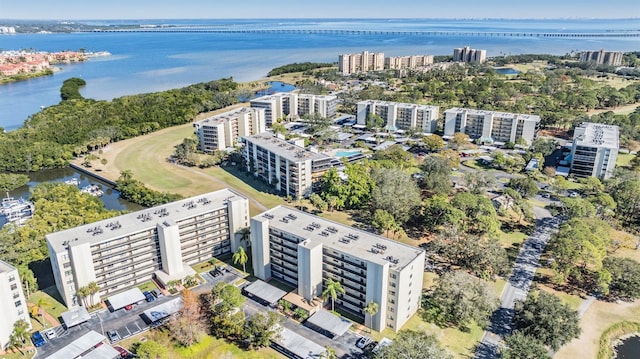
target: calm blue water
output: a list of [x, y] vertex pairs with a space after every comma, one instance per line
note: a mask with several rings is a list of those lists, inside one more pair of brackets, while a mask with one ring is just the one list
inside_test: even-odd
[[616, 346], [616, 353], [615, 359], [635, 359], [640, 358], [640, 336], [633, 336], [622, 341], [622, 344]]
[[[72, 33], [68, 34], [32, 34], [0, 36], [0, 48], [5, 50], [28, 49], [51, 51], [86, 49], [90, 51], [110, 51], [112, 56], [92, 59], [86, 63], [62, 66], [61, 71], [52, 76], [0, 86], [0, 126], [10, 130], [19, 127], [28, 116], [38, 111], [40, 107], [56, 104], [59, 100], [59, 89], [63, 81], [70, 77], [81, 77], [89, 83], [81, 92], [86, 98], [107, 99], [137, 93], [159, 91], [224, 77], [232, 77], [238, 81], [255, 80], [265, 76], [272, 68], [294, 62], [335, 62], [340, 53], [367, 51], [380, 51], [392, 56], [418, 54], [450, 55], [454, 47], [469, 46], [487, 50], [488, 56], [507, 54], [536, 53], [564, 54], [571, 51], [605, 48], [609, 50], [624, 51], [640, 50], [638, 38], [575, 39], [567, 38], [520, 38], [516, 37], [396, 35], [392, 34], [362, 35], [347, 34], [193, 33]], [[224, 29], [333, 29], [393, 31], [404, 31], [551, 32], [555, 33], [624, 31], [640, 29], [640, 20], [443, 20], [437, 19], [409, 20], [382, 20], [342, 19], [306, 20], [159, 20], [92, 22], [100, 25], [113, 23], [132, 24], [212, 25]]]
[[346, 157], [358, 154], [362, 151], [359, 150], [355, 150], [357, 151], [338, 151], [335, 153], [335, 157]]
[[507, 75], [516, 75], [520, 73], [520, 71], [512, 68], [506, 67], [502, 68], [495, 68], [495, 71], [500, 74]]

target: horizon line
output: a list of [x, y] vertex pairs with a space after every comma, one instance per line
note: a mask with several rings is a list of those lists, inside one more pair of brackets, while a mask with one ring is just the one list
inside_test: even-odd
[[640, 20], [640, 17], [248, 17], [244, 18], [226, 17], [204, 17], [164, 18], [159, 18], [53, 18], [49, 19], [37, 18], [0, 18], [0, 21], [73, 21], [91, 21], [130, 20], [347, 20], [351, 19], [368, 20]]

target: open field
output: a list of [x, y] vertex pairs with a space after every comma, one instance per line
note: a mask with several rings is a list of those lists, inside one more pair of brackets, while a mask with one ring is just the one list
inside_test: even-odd
[[611, 111], [617, 114], [629, 114], [633, 112], [634, 112], [637, 107], [640, 107], [640, 103], [634, 103], [636, 104], [631, 104], [618, 107], [611, 109], [601, 109], [591, 110], [587, 112], [588, 115], [592, 115]]
[[635, 156], [634, 154], [622, 153], [618, 153], [616, 163], [616, 167], [629, 167], [631, 161]]

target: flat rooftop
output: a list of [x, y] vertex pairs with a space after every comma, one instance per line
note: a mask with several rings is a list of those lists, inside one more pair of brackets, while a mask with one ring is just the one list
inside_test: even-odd
[[452, 108], [445, 111], [445, 113], [467, 113], [473, 115], [483, 115], [492, 114], [496, 117], [503, 118], [513, 118], [515, 117], [522, 120], [526, 120], [531, 121], [540, 122], [541, 120], [540, 116], [531, 114], [520, 114], [504, 112], [485, 110], [474, 109], [462, 108]]
[[248, 293], [261, 299], [271, 304], [277, 303], [280, 299], [286, 295], [286, 291], [280, 289], [261, 280], [257, 280], [244, 288], [244, 290]]
[[106, 339], [104, 336], [95, 331], [91, 330], [77, 339], [76, 339], [68, 345], [47, 357], [50, 359], [64, 359], [75, 358], [94, 347], [99, 343], [105, 341]]
[[308, 320], [307, 318], [307, 323], [311, 324], [324, 330], [338, 337], [343, 335], [351, 326], [351, 322], [348, 320], [337, 316], [326, 310], [322, 309], [312, 315]]
[[386, 101], [372, 100], [363, 100], [365, 101], [360, 101], [356, 104], [380, 105], [383, 106], [387, 106], [394, 105], [403, 108], [415, 108], [427, 110], [437, 110], [440, 108], [437, 106], [418, 104], [406, 103]]
[[293, 144], [283, 139], [278, 138], [267, 133], [243, 137], [246, 141], [250, 142], [292, 162], [298, 162], [311, 159], [313, 161], [330, 159], [330, 157], [324, 154], [311, 152], [302, 147]]
[[56, 253], [66, 251], [66, 246], [72, 246], [85, 243], [94, 244], [116, 239], [126, 235], [154, 228], [159, 224], [175, 222], [211, 211], [212, 209], [225, 207], [228, 201], [240, 200], [246, 198], [228, 189], [224, 189], [166, 204], [83, 225], [54, 233], [49, 234], [45, 237]]
[[609, 125], [587, 122], [583, 122], [580, 126], [575, 128], [574, 133], [574, 144], [578, 146], [597, 147], [619, 149], [619, 127], [614, 125]]
[[194, 126], [198, 125], [203, 126], [215, 126], [233, 119], [237, 118], [239, 115], [247, 113], [253, 113], [259, 111], [263, 111], [262, 109], [246, 107], [241, 107], [241, 108], [222, 113], [217, 115], [211, 116], [199, 121], [193, 122]]
[[288, 329], [283, 327], [280, 337], [274, 340], [275, 343], [293, 354], [299, 358], [318, 358], [325, 352], [325, 348], [306, 338]]
[[278, 206], [252, 218], [259, 221], [269, 221], [270, 227], [307, 239], [299, 244], [310, 248], [319, 243], [349, 255], [355, 256], [363, 260], [379, 264], [389, 263], [391, 269], [400, 270], [425, 251], [421, 248], [410, 246], [378, 235], [341, 224], [288, 207]]
[[0, 273], [7, 273], [15, 270], [17, 269], [8, 263], [1, 260], [0, 261]]

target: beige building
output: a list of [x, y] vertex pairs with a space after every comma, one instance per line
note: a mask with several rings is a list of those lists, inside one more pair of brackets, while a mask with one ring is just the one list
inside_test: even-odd
[[383, 71], [385, 62], [384, 53], [369, 53], [368, 51], [364, 51], [360, 54], [345, 54], [339, 55], [338, 62], [339, 71], [344, 75], [347, 75], [355, 73], [365, 73], [371, 71]]
[[303, 146], [303, 141], [293, 143], [268, 134], [243, 137], [243, 155], [248, 169], [254, 176], [259, 177], [285, 195], [295, 198], [307, 197], [311, 194], [314, 183], [322, 174], [340, 162], [331, 157], [323, 154], [308, 151]]
[[199, 144], [199, 150], [209, 153], [218, 150], [223, 150], [226, 148], [233, 147], [237, 144], [239, 137], [252, 135], [261, 133], [266, 131], [265, 110], [261, 108], [252, 108], [242, 107], [242, 108], [209, 117], [203, 120], [198, 121], [193, 124], [195, 133], [198, 138]]
[[250, 101], [251, 108], [261, 108], [265, 110], [265, 121], [268, 128], [279, 119], [285, 117], [289, 119], [297, 119], [307, 114], [319, 114], [326, 118], [332, 118], [336, 116], [337, 96], [331, 95], [319, 95], [291, 93], [278, 93], [271, 95], [263, 96]]
[[94, 281], [101, 288], [94, 301], [103, 300], [110, 296], [127, 290], [155, 278], [163, 284], [195, 274], [190, 265], [235, 252], [241, 244], [237, 231], [249, 225], [249, 211], [247, 199], [227, 189], [194, 197], [53, 233], [45, 236], [56, 285], [66, 306], [73, 307], [82, 303], [77, 294], [78, 289]]
[[455, 48], [453, 51], [453, 61], [456, 62], [481, 63], [484, 63], [486, 60], [486, 50], [472, 49], [468, 46], [463, 48]]
[[602, 49], [598, 51], [585, 51], [581, 52], [580, 57], [580, 62], [592, 62], [598, 64], [602, 64], [612, 66], [621, 66], [622, 62], [623, 54], [622, 52], [608, 51]]
[[434, 106], [372, 100], [357, 102], [357, 124], [366, 125], [367, 119], [369, 114], [375, 114], [382, 117], [385, 121], [384, 128], [391, 131], [414, 129], [423, 133], [433, 133], [437, 131], [439, 108]]
[[[346, 293], [337, 295], [336, 306], [364, 320], [366, 325], [378, 331], [389, 328], [397, 332], [418, 309], [420, 304], [425, 257], [424, 250], [395, 241], [284, 206], [278, 206], [251, 219], [252, 261], [255, 276], [263, 280], [276, 279], [297, 288], [297, 294], [310, 301], [320, 296], [329, 278], [340, 282]], [[370, 302], [378, 303], [379, 311], [372, 317], [364, 312], [363, 308]]]
[[414, 69], [427, 66], [433, 64], [434, 59], [433, 55], [412, 55], [414, 56], [409, 56], [389, 57], [385, 58], [385, 67], [389, 69]]
[[0, 260], [0, 350], [9, 348], [10, 342], [10, 337], [14, 328], [14, 323], [22, 319], [27, 323], [31, 329], [31, 324], [27, 304], [23, 292], [20, 279], [17, 268], [4, 261]]
[[604, 180], [609, 179], [614, 173], [619, 147], [619, 130], [618, 126], [584, 122], [580, 126], [575, 128], [571, 156], [571, 175], [578, 177], [587, 177], [592, 176]]
[[541, 118], [536, 115], [519, 114], [491, 111], [461, 108], [453, 108], [445, 111], [444, 136], [453, 136], [455, 132], [465, 133], [472, 139], [480, 139], [484, 142], [514, 142], [521, 137], [530, 145], [537, 134]]

